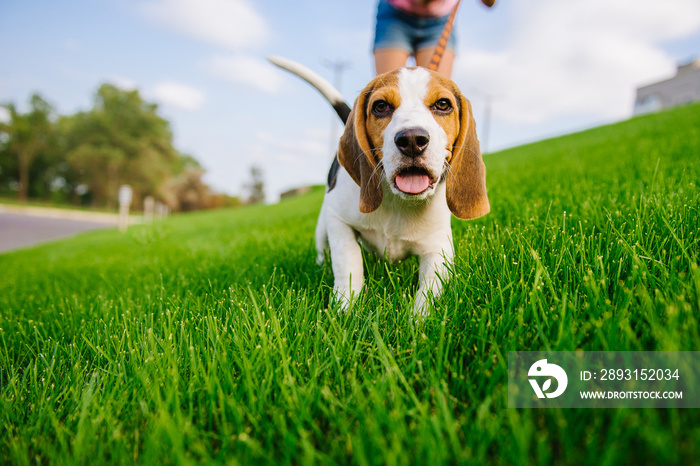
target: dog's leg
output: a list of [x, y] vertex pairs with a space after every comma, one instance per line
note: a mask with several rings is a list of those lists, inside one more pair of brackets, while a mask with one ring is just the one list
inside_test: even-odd
[[341, 307], [345, 312], [349, 307], [351, 300], [361, 292], [363, 284], [363, 266], [361, 248], [357, 241], [355, 231], [348, 225], [337, 219], [327, 217], [326, 222], [331, 255], [332, 266], [334, 275], [334, 290], [335, 298], [341, 303]]
[[436, 299], [441, 295], [443, 280], [446, 281], [449, 277], [449, 267], [453, 261], [454, 253], [451, 244], [439, 253], [433, 253], [425, 254], [420, 257], [419, 286], [414, 305], [414, 311], [417, 315], [424, 316], [428, 316], [430, 309], [430, 299]]
[[325, 210], [322, 206], [318, 219], [315, 234], [317, 254], [316, 262], [320, 265], [322, 264], [325, 258], [325, 252], [329, 245], [328, 240], [328, 234], [327, 230]]

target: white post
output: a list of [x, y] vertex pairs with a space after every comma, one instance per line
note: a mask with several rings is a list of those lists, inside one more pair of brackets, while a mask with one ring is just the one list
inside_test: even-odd
[[119, 211], [119, 230], [124, 233], [127, 229], [129, 221], [129, 210], [132, 199], [133, 192], [131, 187], [127, 185], [122, 185], [119, 189], [118, 193]]
[[156, 218], [159, 220], [163, 219], [164, 213], [164, 206], [161, 202], [156, 202], [155, 205], [155, 210], [154, 208]]
[[148, 196], [144, 198], [144, 219], [145, 223], [152, 223], [153, 219], [154, 211], [154, 206], [155, 202], [153, 197]]

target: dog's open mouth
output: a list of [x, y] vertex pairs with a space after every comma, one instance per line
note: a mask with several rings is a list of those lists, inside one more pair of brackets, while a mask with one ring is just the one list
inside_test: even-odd
[[411, 195], [417, 195], [422, 193], [434, 186], [435, 182], [430, 175], [425, 169], [418, 167], [410, 167], [403, 170], [396, 175], [394, 182], [396, 188], [403, 193]]

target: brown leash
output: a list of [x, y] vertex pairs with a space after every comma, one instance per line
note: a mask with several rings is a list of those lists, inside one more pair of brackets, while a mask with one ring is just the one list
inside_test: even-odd
[[437, 71], [439, 65], [441, 61], [449, 39], [452, 33], [455, 19], [458, 8], [462, 0], [458, 0], [451, 13], [443, 29], [441, 36], [435, 49], [428, 68], [433, 71]]

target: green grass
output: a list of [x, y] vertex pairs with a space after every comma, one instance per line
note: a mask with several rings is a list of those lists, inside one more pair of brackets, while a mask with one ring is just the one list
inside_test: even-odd
[[313, 232], [322, 191], [271, 206], [182, 215], [154, 225], [132, 228], [126, 235], [104, 230], [0, 257], [0, 463], [46, 463], [316, 463], [401, 464], [409, 463], [588, 464], [688, 464], [700, 458], [700, 414], [697, 410], [655, 409], [507, 409], [507, 352], [514, 350], [700, 350], [700, 215], [700, 106], [690, 106], [486, 156], [492, 214], [472, 222], [453, 221], [457, 256], [454, 275], [429, 319], [414, 324], [409, 307], [418, 282], [416, 259], [393, 266], [369, 256], [366, 263], [367, 291], [349, 315], [338, 315], [329, 305], [331, 270], [314, 264]]

